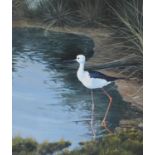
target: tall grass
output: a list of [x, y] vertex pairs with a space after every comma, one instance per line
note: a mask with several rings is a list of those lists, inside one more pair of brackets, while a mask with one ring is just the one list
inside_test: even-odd
[[72, 16], [72, 12], [70, 8], [68, 7], [68, 3], [67, 3], [63, 0], [54, 0], [50, 1], [50, 0], [46, 3], [46, 9], [47, 9], [44, 16], [45, 18], [44, 22], [48, 23], [49, 26], [61, 26], [72, 25], [73, 23]]
[[19, 19], [19, 18], [24, 16], [22, 8], [23, 8], [23, 2], [25, 1], [21, 0], [12, 0], [12, 14], [13, 20], [18, 19]]
[[80, 20], [79, 25], [81, 26], [92, 27], [99, 26], [104, 20], [102, 15], [103, 11], [103, 7], [104, 5], [103, 1], [99, 0], [93, 1], [95, 0], [81, 0], [80, 2], [79, 0], [78, 7], [79, 5], [77, 12]]
[[113, 13], [113, 17], [115, 17], [116, 21], [115, 23], [112, 23], [112, 29], [118, 33], [116, 33], [118, 40], [123, 40], [125, 43], [125, 45], [130, 45], [125, 47], [127, 48], [128, 46], [130, 49], [131, 45], [136, 53], [137, 51], [139, 55], [142, 55], [143, 51], [143, 12], [143, 2], [140, 0], [129, 0], [131, 1], [126, 0], [124, 1], [118, 1], [116, 6], [112, 6], [108, 1], [105, 1]]
[[[19, 9], [21, 14], [22, 14], [24, 18], [37, 19], [42, 23], [47, 25], [47, 27], [59, 26], [60, 27], [68, 26], [73, 27], [85, 27], [89, 28], [90, 27], [97, 28], [97, 27], [109, 29], [111, 33], [110, 36], [110, 42], [106, 41], [106, 52], [113, 53], [113, 60], [129, 55], [134, 54], [138, 62], [143, 63], [142, 59], [143, 55], [143, 0], [117, 0], [119, 1], [113, 0], [39, 0], [35, 9], [31, 6], [35, 0], [29, 1], [31, 0], [13, 0], [13, 9], [16, 13]], [[134, 72], [142, 75], [142, 67], [137, 67], [130, 69], [134, 77]], [[17, 13], [14, 14], [17, 15]]]
[[[118, 54], [122, 55], [129, 56], [134, 54], [134, 58], [141, 65], [137, 66], [136, 65], [127, 69], [126, 67], [124, 72], [129, 73], [129, 77], [137, 77], [141, 79], [142, 79], [143, 67], [143, 1], [139, 0], [128, 0], [122, 1], [124, 0], [116, 1], [118, 2], [114, 5], [113, 5], [112, 1], [108, 2], [110, 1], [105, 0], [106, 3], [112, 13], [112, 21], [110, 27], [110, 28], [113, 33], [112, 37], [111, 35], [111, 40], [112, 40], [109, 44], [110, 50], [116, 51], [115, 56]], [[117, 52], [117, 51], [121, 51], [122, 52]]]

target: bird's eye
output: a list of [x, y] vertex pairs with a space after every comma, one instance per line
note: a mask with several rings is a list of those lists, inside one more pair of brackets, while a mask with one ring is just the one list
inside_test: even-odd
[[79, 58], [80, 57], [76, 58], [79, 59]]

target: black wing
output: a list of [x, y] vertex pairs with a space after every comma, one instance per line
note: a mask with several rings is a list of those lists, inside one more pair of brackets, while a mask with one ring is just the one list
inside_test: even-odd
[[88, 71], [91, 78], [95, 78], [104, 79], [108, 81], [114, 81], [118, 79], [122, 79], [121, 78], [113, 77], [103, 74], [97, 71]]

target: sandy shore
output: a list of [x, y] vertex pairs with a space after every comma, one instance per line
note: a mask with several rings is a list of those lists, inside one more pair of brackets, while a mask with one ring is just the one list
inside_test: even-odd
[[[107, 42], [109, 42], [111, 38], [111, 32], [105, 28], [106, 29], [101, 28], [103, 29], [97, 28], [99, 29], [85, 28], [72, 28], [64, 27], [66, 28], [55, 27], [49, 28], [46, 26], [36, 22], [34, 23], [33, 23], [29, 21], [17, 21], [13, 22], [13, 27], [32, 27], [45, 28], [46, 30], [50, 30], [60, 32], [66, 32], [70, 33], [79, 34], [85, 35], [92, 38], [95, 44], [94, 52], [94, 56], [89, 60], [88, 64], [93, 65], [102, 64], [121, 57], [125, 56], [122, 51], [119, 51], [119, 55], [117, 50], [117, 55], [114, 55], [115, 52], [114, 49], [108, 51], [106, 50], [107, 44]], [[137, 82], [139, 81], [133, 80], [126, 81], [124, 80], [119, 80], [121, 81], [117, 81], [116, 83], [118, 90], [122, 96], [125, 101], [129, 102], [141, 110], [143, 109], [143, 90], [142, 83]], [[108, 70], [99, 70], [109, 75], [118, 76], [118, 74], [119, 73], [114, 71]], [[120, 74], [119, 74], [120, 77], [122, 75]]]

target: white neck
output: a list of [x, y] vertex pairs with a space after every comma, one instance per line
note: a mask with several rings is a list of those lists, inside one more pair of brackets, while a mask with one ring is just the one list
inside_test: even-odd
[[77, 73], [77, 74], [79, 81], [82, 77], [84, 73], [84, 63], [80, 63]]
[[78, 71], [83, 72], [84, 72], [84, 63], [80, 63]]

